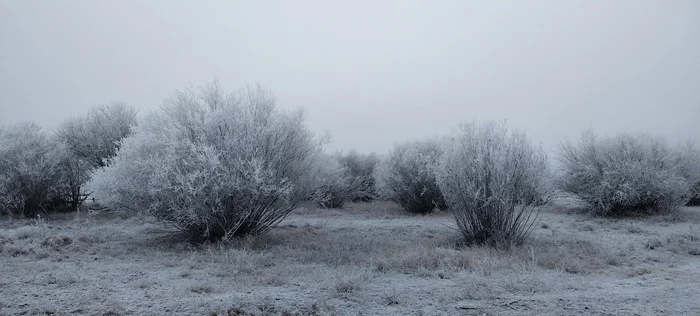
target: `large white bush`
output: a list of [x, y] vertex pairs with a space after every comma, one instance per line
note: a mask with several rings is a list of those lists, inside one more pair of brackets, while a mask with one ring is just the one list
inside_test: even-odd
[[307, 173], [320, 151], [320, 144], [305, 126], [303, 111], [286, 112], [277, 108], [275, 98], [268, 92], [260, 88], [249, 87], [232, 94], [225, 94], [215, 83], [199, 90], [178, 92], [164, 103], [160, 110], [147, 116], [136, 129], [135, 133], [125, 139], [114, 160], [103, 170], [96, 173], [90, 183], [95, 197], [108, 206], [117, 209], [146, 213], [202, 237], [212, 239], [248, 234], [261, 234], [289, 213], [300, 201], [308, 196], [314, 179]]
[[436, 209], [446, 209], [446, 205], [442, 194], [435, 180], [435, 167], [441, 153], [441, 143], [436, 140], [429, 140], [396, 145], [392, 151], [380, 162], [376, 169], [375, 174], [378, 192], [383, 196], [395, 202], [409, 212], [416, 213], [428, 213]]
[[522, 243], [528, 235], [534, 222], [533, 213], [538, 200], [546, 198], [547, 159], [542, 149], [532, 146], [524, 133], [509, 129], [502, 123], [491, 122], [482, 124], [462, 124], [458, 130], [445, 145], [445, 150], [438, 169], [438, 183], [453, 214], [459, 229], [468, 241], [479, 244], [489, 244], [500, 248]]
[[600, 138], [591, 132], [586, 132], [577, 145], [567, 141], [562, 144], [559, 160], [561, 169], [559, 183], [561, 190], [574, 194], [589, 204], [593, 211], [602, 215], [620, 215], [628, 213], [667, 213], [684, 204], [690, 198], [692, 186], [700, 179], [700, 170], [696, 153], [692, 146], [669, 146], [662, 138], [644, 134], [619, 134], [614, 137]]
[[8, 213], [14, 215], [32, 217], [43, 211], [51, 211], [47, 207], [48, 202], [57, 195], [57, 187], [61, 180], [62, 176], [59, 165], [66, 158], [66, 148], [52, 141], [42, 131], [40, 127], [33, 123], [22, 123], [0, 129], [0, 213]]

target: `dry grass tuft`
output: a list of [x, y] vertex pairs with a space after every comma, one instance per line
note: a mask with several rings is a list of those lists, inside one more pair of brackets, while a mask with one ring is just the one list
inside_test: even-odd
[[7, 254], [12, 257], [15, 257], [28, 255], [34, 253], [33, 249], [31, 249], [27, 250], [20, 247], [8, 246], [6, 246], [0, 249], [3, 252]]
[[660, 248], [664, 245], [662, 241], [660, 239], [656, 238], [650, 238], [644, 243], [644, 247], [647, 249], [652, 250], [659, 248]]
[[334, 289], [336, 293], [341, 294], [347, 294], [357, 292], [362, 288], [358, 284], [352, 281], [345, 280], [341, 280], [336, 284]]
[[474, 270], [472, 255], [469, 251], [464, 251], [446, 248], [437, 247], [430, 244], [419, 244], [403, 247], [397, 247], [388, 249], [388, 251], [375, 258], [374, 264], [377, 271], [386, 273], [389, 272], [414, 273], [425, 270], [430, 271], [435, 271], [439, 270], [446, 271]]
[[190, 289], [191, 292], [201, 294], [207, 294], [214, 293], [215, 289], [211, 286], [207, 285], [201, 285], [199, 286], [195, 286], [191, 288]]
[[670, 251], [676, 254], [685, 254], [695, 256], [700, 255], [700, 239], [694, 235], [690, 234], [672, 234], [666, 238], [666, 245]]
[[12, 242], [12, 240], [6, 237], [2, 236], [0, 236], [0, 247], [6, 244], [11, 244]]
[[25, 226], [19, 227], [9, 232], [11, 239], [18, 240], [43, 237], [45, 234], [45, 227], [42, 226], [32, 225]]
[[41, 245], [44, 247], [51, 248], [57, 251], [61, 251], [63, 247], [67, 246], [73, 243], [73, 241], [71, 238], [64, 236], [51, 236], [45, 238]]
[[627, 231], [628, 233], [635, 234], [645, 234], [646, 232], [645, 230], [638, 225], [634, 224], [632, 224], [628, 226]]
[[619, 263], [613, 254], [603, 246], [595, 244], [588, 240], [571, 238], [553, 242], [546, 242], [536, 245], [532, 254], [534, 260], [537, 265], [546, 269], [560, 270], [570, 274], [591, 274], [605, 269], [606, 267], [619, 265]]

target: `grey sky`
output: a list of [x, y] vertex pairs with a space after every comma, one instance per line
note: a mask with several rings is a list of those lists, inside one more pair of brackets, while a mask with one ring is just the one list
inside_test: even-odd
[[260, 83], [272, 89], [285, 107], [305, 106], [311, 127], [317, 131], [329, 130], [334, 138], [330, 148], [385, 152], [396, 142], [429, 137], [449, 132], [458, 122], [476, 119], [506, 119], [510, 126], [526, 131], [533, 140], [553, 149], [561, 137], [576, 137], [589, 127], [599, 132], [644, 131], [664, 134], [670, 138], [700, 137], [700, 1], [558, 1], [115, 1], [46, 1], [0, 0], [0, 124], [32, 119], [49, 128], [64, 118], [85, 113], [90, 106], [120, 100], [147, 111], [160, 105], [162, 100], [176, 89], [207, 83], [216, 77], [226, 89], [235, 89], [246, 83]]

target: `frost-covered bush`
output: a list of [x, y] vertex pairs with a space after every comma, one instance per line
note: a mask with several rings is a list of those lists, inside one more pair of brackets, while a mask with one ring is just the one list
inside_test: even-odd
[[540, 199], [546, 199], [545, 177], [547, 173], [547, 158], [542, 150], [532, 145], [524, 133], [507, 128], [503, 123], [490, 122], [481, 124], [462, 124], [450, 140], [446, 142], [445, 149], [438, 170], [438, 183], [453, 214], [459, 230], [469, 242], [504, 247], [520, 244], [527, 238], [533, 225], [536, 200], [534, 196]]
[[537, 183], [537, 186], [530, 185], [526, 186], [525, 193], [524, 197], [528, 204], [531, 203], [535, 206], [543, 206], [550, 202], [551, 198], [555, 191], [555, 183], [556, 179], [548, 164], [546, 168], [541, 175], [541, 177]]
[[261, 234], [285, 217], [302, 200], [307, 197], [314, 180], [308, 173], [320, 150], [321, 144], [304, 124], [303, 111], [288, 112], [278, 109], [272, 94], [260, 88], [248, 87], [236, 93], [224, 94], [216, 83], [196, 91], [189, 90], [176, 93], [166, 101], [160, 110], [145, 117], [132, 135], [124, 139], [117, 155], [107, 167], [95, 174], [89, 184], [96, 198], [108, 207], [151, 215], [180, 229], [208, 239], [226, 238], [246, 234]]
[[679, 152], [679, 156], [676, 160], [680, 163], [680, 172], [682, 176], [690, 181], [696, 181], [690, 190], [686, 197], [686, 206], [700, 206], [700, 151], [696, 145], [695, 141], [693, 140], [681, 144], [678, 148]]
[[75, 156], [65, 144], [54, 138], [51, 140], [63, 148], [63, 154], [57, 161], [56, 167], [59, 174], [59, 180], [54, 188], [55, 192], [49, 202], [49, 207], [55, 211], [77, 211], [89, 194], [84, 191], [84, 186], [90, 178], [92, 168], [83, 160]]
[[396, 145], [392, 151], [379, 163], [375, 171], [375, 176], [378, 191], [382, 196], [392, 200], [407, 211], [413, 213], [429, 213], [435, 209], [446, 210], [446, 205], [442, 194], [435, 180], [435, 166], [441, 154], [441, 142], [434, 140], [429, 140]]
[[338, 208], [348, 201], [360, 202], [361, 201], [369, 201], [373, 199], [377, 196], [373, 174], [374, 168], [379, 160], [375, 155], [366, 155], [360, 154], [355, 151], [351, 151], [346, 154], [339, 153], [334, 155], [321, 155], [319, 161], [315, 165], [315, 172], [319, 175], [315, 176], [318, 180], [311, 198], [322, 207], [327, 208]]
[[379, 162], [379, 158], [374, 154], [361, 154], [353, 150], [345, 154], [339, 155], [338, 159], [340, 163], [345, 169], [350, 179], [351, 185], [351, 193], [350, 200], [357, 202], [365, 202], [373, 200], [377, 197], [377, 191], [375, 185], [375, 181], [373, 173], [376, 166]]
[[700, 178], [700, 169], [692, 146], [671, 147], [662, 138], [644, 134], [620, 134], [614, 137], [599, 138], [591, 132], [586, 132], [577, 145], [567, 141], [562, 144], [559, 160], [561, 167], [559, 185], [562, 190], [574, 194], [589, 204], [594, 212], [601, 215], [621, 215], [627, 213], [668, 213], [686, 202], [690, 197], [691, 188]]
[[106, 166], [115, 155], [120, 145], [121, 140], [129, 135], [137, 123], [136, 110], [121, 103], [93, 107], [84, 117], [71, 118], [62, 122], [56, 130], [56, 140], [65, 144], [69, 154], [59, 164], [62, 175], [62, 180], [59, 188], [61, 192], [60, 197], [53, 203], [60, 204], [65, 208], [73, 210], [77, 209], [89, 194], [84, 191], [84, 186], [93, 171]]
[[352, 198], [353, 193], [352, 180], [347, 170], [340, 163], [337, 155], [324, 155], [319, 155], [313, 169], [316, 174], [315, 179], [314, 189], [310, 198], [324, 208], [340, 208], [344, 203]]
[[115, 103], [110, 105], [97, 106], [90, 109], [86, 116], [68, 119], [62, 122], [57, 129], [56, 134], [59, 140], [64, 141], [73, 155], [88, 164], [92, 170], [108, 165], [110, 159], [116, 155], [121, 140], [131, 134], [132, 129], [137, 123], [136, 110], [122, 103]]
[[693, 187], [690, 194], [690, 198], [688, 201], [686, 205], [689, 206], [700, 206], [700, 181], [693, 186]]
[[66, 148], [50, 140], [42, 131], [39, 126], [33, 123], [22, 123], [0, 129], [0, 212], [19, 216], [34, 217], [42, 211], [50, 211], [46, 206], [49, 201], [57, 195], [56, 189], [61, 179], [61, 173], [58, 164], [66, 158]]

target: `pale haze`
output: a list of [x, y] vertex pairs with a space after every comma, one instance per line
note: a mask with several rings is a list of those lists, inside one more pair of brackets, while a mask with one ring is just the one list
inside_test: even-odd
[[678, 140], [700, 136], [700, 1], [41, 1], [0, 0], [0, 124], [32, 120], [51, 130], [64, 118], [83, 114], [92, 106], [121, 100], [145, 112], [156, 109], [172, 91], [217, 80], [229, 91], [256, 82], [274, 91], [283, 108], [305, 107], [310, 128], [319, 133], [331, 132], [330, 150], [356, 149], [361, 152], [387, 152], [395, 143], [448, 134], [459, 122], [488, 119], [506, 120], [510, 126], [527, 132], [533, 140], [551, 151], [561, 139], [578, 137], [583, 130], [592, 129], [602, 134], [646, 131]]

